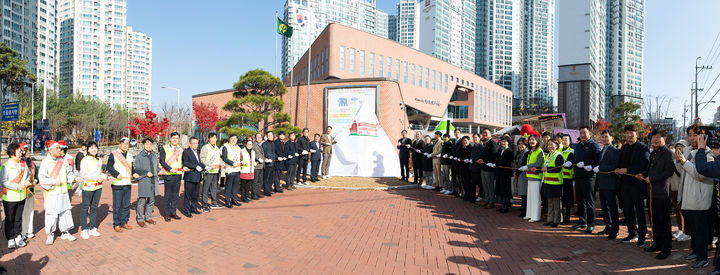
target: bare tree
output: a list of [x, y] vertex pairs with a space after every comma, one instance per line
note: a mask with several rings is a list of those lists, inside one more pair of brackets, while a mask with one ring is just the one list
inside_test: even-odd
[[158, 115], [160, 119], [166, 118], [170, 121], [170, 126], [166, 130], [164, 134], [167, 137], [171, 133], [176, 131], [180, 133], [191, 134], [190, 130], [192, 123], [192, 109], [186, 106], [180, 106], [178, 109], [178, 106], [165, 102], [161, 106], [159, 115]]

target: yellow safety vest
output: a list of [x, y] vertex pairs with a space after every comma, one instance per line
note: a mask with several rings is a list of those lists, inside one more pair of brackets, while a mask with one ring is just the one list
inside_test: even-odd
[[208, 163], [208, 166], [209, 164], [211, 168], [207, 173], [212, 174], [218, 173], [220, 169], [218, 168], [212, 168], [212, 166], [217, 165], [221, 166], [221, 150], [220, 148], [216, 146], [211, 144], [207, 144], [208, 148], [209, 150], [205, 160], [203, 160], [204, 163]]
[[[91, 169], [95, 169], [94, 174], [95, 178], [100, 179], [102, 176], [102, 162], [98, 159], [94, 157], [90, 156], [85, 156], [81, 161], [81, 169], [87, 167]], [[84, 180], [82, 190], [87, 191], [95, 191], [103, 187], [100, 181]], [[83, 165], [86, 161], [90, 164]]]
[[[54, 196], [68, 193], [68, 185], [67, 172], [67, 167], [68, 163], [64, 160], [56, 179], [61, 183], [61, 185], [57, 185], [44, 192], [44, 196]], [[40, 171], [44, 170], [50, 176], [58, 160], [51, 158], [53, 157], [49, 154], [41, 161]]]
[[[573, 167], [564, 167], [563, 165], [562, 171], [562, 175], [563, 179], [572, 179], [574, 171]], [[563, 158], [563, 159], [567, 161], [569, 154], [574, 153], [574, 149], [570, 148], [563, 148], [566, 150], [561, 150]]]
[[[527, 160], [526, 165], [528, 165], [536, 162], [539, 155], [544, 152], [543, 151], [540, 147], [538, 149], [530, 153], [530, 154]], [[542, 179], [542, 174], [541, 176], [540, 171], [536, 171], [534, 172], [527, 170], [526, 173], [527, 178]]]
[[[550, 185], [562, 185], [563, 181], [562, 172], [550, 172], [546, 171], [544, 174], [544, 178], [543, 182]], [[557, 157], [562, 155], [561, 153], [556, 151], [555, 153], [545, 158], [544, 163], [545, 161], [545, 166], [548, 170], [555, 167], [555, 162]]]
[[247, 150], [241, 150], [242, 158], [241, 162], [240, 173], [246, 174], [249, 173], [254, 173], [255, 163], [254, 158], [255, 160], [255, 152], [251, 150], [249, 154]]
[[[16, 163], [13, 161], [9, 160], [4, 163], [0, 169], [4, 170], [5, 176], [2, 180], [8, 182], [18, 177], [20, 173], [23, 165], [25, 171], [21, 179], [17, 184], [20, 184], [28, 181], [28, 177], [30, 172], [26, 166], [24, 161], [21, 161], [21, 163]], [[18, 190], [8, 189], [3, 188], [5, 192], [2, 196], [3, 201], [14, 202], [23, 201], [26, 197], [26, 190], [22, 189]]]
[[[224, 145], [227, 150], [227, 158], [233, 162], [233, 164], [240, 162], [241, 148], [237, 145], [233, 146], [229, 143], [227, 143]], [[229, 166], [226, 170], [226, 173], [231, 173], [240, 172], [242, 167], [233, 167]]]
[[[119, 174], [122, 179], [112, 181], [111, 184], [120, 186], [127, 185], [131, 185], [131, 178], [132, 174], [131, 170], [132, 168], [132, 164], [134, 160], [133, 156], [127, 151], [125, 158], [129, 166], [127, 169], [117, 157], [113, 156], [115, 159], [113, 167]], [[122, 152], [119, 148], [114, 151], [122, 155]]]
[[[63, 158], [68, 166], [70, 166], [73, 171], [75, 167], [74, 162], [74, 157], [70, 155], [66, 154]], [[71, 190], [72, 188], [72, 184], [68, 184], [67, 189]]]
[[[173, 170], [180, 169], [180, 172], [170, 171], [166, 171], [166, 175], [178, 175], [182, 174], [182, 154], [181, 152], [179, 156], [174, 162], [170, 163], [167, 163]], [[182, 150], [179, 145], [174, 147], [170, 145], [172, 144], [167, 144], [163, 146], [163, 147], [165, 154], [165, 162], [169, 161], [170, 157], [174, 154], [176, 150], [178, 150], [182, 151]]]

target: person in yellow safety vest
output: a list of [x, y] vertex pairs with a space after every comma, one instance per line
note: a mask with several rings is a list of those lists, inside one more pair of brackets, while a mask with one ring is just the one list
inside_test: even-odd
[[[73, 173], [76, 175], [78, 175], [75, 170], [75, 164], [74, 159], [71, 155], [66, 152], [68, 152], [68, 148], [67, 144], [65, 140], [60, 140], [58, 141], [57, 141], [60, 146], [62, 158], [66, 161], [67, 165], [71, 168]], [[68, 184], [67, 188], [68, 190], [68, 196], [71, 202], [73, 195], [76, 193], [74, 192], [78, 185], [76, 184]]]
[[[87, 143], [87, 154], [82, 158], [80, 166], [80, 174], [84, 181], [80, 187], [82, 191], [81, 226], [82, 229], [81, 234], [82, 239], [89, 239], [90, 236], [99, 237], [100, 235], [97, 229], [97, 209], [102, 193], [102, 185], [108, 183], [106, 174], [104, 174], [102, 169], [103, 163], [98, 157], [99, 146], [94, 142]], [[87, 223], [88, 217], [89, 210], [89, 223]]]
[[540, 191], [542, 176], [539, 170], [543, 166], [544, 154], [540, 141], [540, 136], [532, 135], [528, 138], [529, 152], [529, 156], [525, 165], [519, 168], [520, 171], [526, 171], [526, 175], [528, 180], [527, 199], [527, 206], [525, 219], [529, 220], [529, 222], [538, 222], [541, 218], [541, 196]]
[[29, 179], [32, 184], [27, 189], [27, 195], [22, 215], [22, 234], [25, 241], [34, 237], [34, 229], [33, 225], [35, 212], [34, 208], [35, 204], [35, 183], [36, 185], [38, 180], [37, 171], [37, 167], [30, 155], [30, 146], [24, 142], [21, 145], [23, 149], [23, 161], [27, 164], [29, 175], [28, 173]]
[[163, 201], [164, 207], [164, 221], [169, 222], [173, 219], [179, 220], [181, 219], [176, 212], [179, 195], [180, 184], [183, 171], [188, 169], [183, 169], [182, 164], [182, 154], [183, 150], [178, 143], [180, 139], [180, 134], [174, 131], [170, 136], [170, 143], [163, 146], [159, 153], [159, 161], [162, 169], [159, 173], [162, 177], [164, 188], [164, 197]]
[[217, 189], [219, 172], [221, 167], [221, 160], [220, 156], [221, 152], [221, 148], [217, 146], [217, 133], [210, 133], [208, 136], [209, 143], [205, 144], [200, 151], [200, 160], [205, 165], [206, 169], [203, 181], [201, 201], [203, 212], [210, 212], [210, 208], [220, 208], [217, 197]]
[[17, 247], [23, 247], [26, 245], [21, 234], [22, 226], [22, 214], [24, 207], [26, 195], [26, 188], [32, 185], [29, 176], [29, 170], [24, 161], [21, 161], [22, 151], [19, 144], [15, 143], [11, 143], [7, 148], [6, 152], [10, 159], [4, 163], [0, 169], [0, 181], [1, 185], [0, 192], [2, 198], [5, 217], [5, 235], [8, 242], [8, 249], [13, 249]]
[[562, 167], [564, 160], [561, 152], [557, 151], [560, 145], [556, 140], [549, 140], [547, 144], [548, 154], [544, 160], [544, 164], [542, 169], [543, 173], [543, 183], [544, 185], [543, 192], [548, 201], [548, 207], [547, 222], [543, 224], [547, 226], [557, 227], [561, 220], [562, 212], [561, 197], [563, 194], [563, 186]]
[[[255, 153], [252, 149], [253, 145], [252, 139], [248, 138], [244, 144], [245, 146], [241, 148], [240, 171], [239, 177], [241, 182], [240, 184], [243, 194], [247, 198], [246, 202], [250, 201], [248, 194], [249, 193], [251, 184], [254, 179], [254, 172], [256, 165], [255, 157]], [[295, 177], [295, 172], [288, 174], [288, 178]]]
[[570, 219], [571, 210], [575, 202], [575, 194], [573, 184], [574, 171], [573, 167], [574, 159], [574, 150], [571, 143], [571, 135], [559, 134], [561, 137], [561, 146], [559, 150], [562, 154], [563, 158], [565, 162], [562, 169], [563, 187], [562, 206], [564, 210], [564, 214], [562, 218], [562, 223], [568, 223]]
[[39, 169], [39, 184], [43, 190], [45, 214], [45, 223], [47, 238], [46, 244], [51, 246], [54, 242], [54, 232], [58, 229], [62, 232], [61, 239], [72, 241], [77, 239], [68, 232], [74, 227], [71, 212], [71, 208], [67, 186], [73, 183], [78, 183], [83, 181], [82, 177], [77, 177], [73, 172], [73, 168], [69, 166], [62, 156], [59, 142], [49, 139], [46, 143], [46, 149], [49, 153], [43, 160]]
[[131, 153], [128, 152], [130, 144], [130, 139], [123, 136], [120, 140], [119, 148], [115, 150], [109, 155], [106, 167], [111, 180], [113, 200], [113, 227], [116, 232], [120, 232], [124, 229], [133, 229], [127, 224], [129, 219], [130, 209], [132, 166], [134, 159]]

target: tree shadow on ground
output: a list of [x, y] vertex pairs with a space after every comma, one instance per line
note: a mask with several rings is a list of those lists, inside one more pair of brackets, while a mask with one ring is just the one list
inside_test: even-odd
[[14, 259], [7, 261], [0, 262], [0, 274], [40, 274], [42, 269], [49, 263], [49, 257], [45, 256], [35, 261], [32, 260], [32, 253], [23, 253], [18, 256]]

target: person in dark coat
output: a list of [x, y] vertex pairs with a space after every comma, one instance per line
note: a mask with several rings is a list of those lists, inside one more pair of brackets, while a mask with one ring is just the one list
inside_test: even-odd
[[[484, 193], [482, 174], [482, 167], [478, 160], [482, 157], [482, 153], [484, 150], [484, 145], [481, 141], [479, 134], [473, 134], [472, 138], [473, 144], [471, 147], [471, 163], [469, 166], [470, 177], [470, 182], [466, 182], [464, 188], [465, 191], [470, 191], [470, 193], [465, 193], [464, 199], [467, 201], [481, 201]], [[479, 194], [476, 195], [477, 189], [479, 189]]]
[[[504, 213], [508, 212], [511, 204], [512, 194], [512, 189], [511, 185], [512, 177], [512, 169], [501, 168], [496, 170], [495, 185], [495, 193], [497, 200], [501, 205], [497, 212]], [[505, 167], [512, 167], [514, 156], [512, 149], [509, 148], [510, 141], [507, 139], [500, 139], [500, 151], [496, 160], [492, 167], [498, 166]]]
[[286, 182], [285, 187], [286, 189], [293, 190], [297, 188], [294, 185], [294, 180], [296, 176], [297, 163], [300, 156], [299, 152], [297, 150], [297, 146], [295, 140], [296, 134], [291, 132], [289, 135], [288, 140], [285, 144], [285, 148], [287, 157], [286, 163], [287, 167], [287, 172], [285, 180]]
[[302, 136], [298, 138], [296, 142], [297, 152], [300, 155], [297, 160], [297, 170], [296, 177], [295, 181], [299, 184], [305, 184], [308, 172], [309, 151], [310, 147], [309, 129], [305, 128], [302, 133]]
[[665, 146], [666, 134], [666, 130], [655, 128], [651, 133], [653, 150], [650, 155], [648, 168], [640, 174], [636, 175], [636, 179], [644, 181], [648, 185], [649, 189], [652, 226], [653, 245], [645, 247], [645, 252], [652, 252], [661, 251], [656, 255], [656, 259], [664, 259], [669, 256], [672, 248], [672, 241], [670, 211], [671, 200], [670, 197], [670, 184], [668, 180], [675, 171], [674, 157], [672, 152]]
[[494, 163], [497, 157], [498, 149], [497, 143], [492, 138], [490, 129], [486, 128], [482, 130], [482, 141], [484, 146], [479, 159], [475, 162], [481, 165], [482, 170], [481, 174], [482, 178], [482, 189], [484, 193], [485, 208], [487, 209], [494, 208], [495, 198], [494, 182], [495, 178], [495, 168], [488, 166], [489, 163]]
[[458, 164], [456, 160], [455, 162], [455, 157], [457, 157], [457, 153], [462, 147], [462, 138], [461, 133], [458, 129], [454, 129], [454, 135], [455, 139], [452, 140], [453, 145], [453, 149], [452, 154], [449, 154], [449, 159], [452, 161], [450, 169], [451, 169], [451, 182], [454, 192], [453, 194], [457, 196], [462, 192], [462, 185], [460, 182], [460, 174], [458, 170]]
[[134, 175], [139, 176], [138, 185], [138, 199], [136, 209], [136, 218], [139, 225], [143, 227], [145, 223], [155, 224], [155, 222], [152, 218], [153, 211], [155, 204], [155, 197], [160, 195], [159, 188], [158, 168], [159, 164], [157, 155], [152, 150], [153, 142], [152, 138], [146, 138], [143, 142], [143, 149], [136, 157], [132, 167]]
[[450, 141], [450, 136], [447, 134], [443, 134], [443, 141], [444, 141], [441, 154], [442, 154], [441, 159], [441, 165], [442, 169], [443, 181], [441, 181], [445, 184], [443, 187], [445, 190], [444, 194], [451, 194], [457, 191], [453, 189], [451, 178], [451, 168], [453, 161], [449, 158], [453, 156], [452, 155], [454, 143]]
[[200, 182], [202, 181], [202, 173], [206, 166], [200, 162], [198, 148], [199, 142], [197, 138], [191, 137], [189, 141], [189, 147], [183, 151], [182, 159], [183, 167], [188, 169], [184, 173], [183, 177], [184, 185], [184, 210], [182, 213], [188, 218], [192, 217], [192, 214], [202, 214], [198, 209], [200, 207], [198, 195]]
[[401, 169], [401, 180], [408, 181], [409, 177], [409, 164], [410, 154], [409, 150], [412, 146], [412, 140], [407, 137], [407, 133], [406, 129], [401, 131], [402, 138], [399, 139], [397, 146]]
[[649, 150], [647, 146], [637, 140], [638, 134], [637, 126], [633, 123], [625, 126], [625, 135], [627, 142], [620, 148], [620, 159], [618, 167], [614, 172], [620, 176], [620, 183], [622, 196], [624, 203], [623, 213], [625, 218], [628, 234], [629, 235], [621, 240], [627, 244], [635, 240], [638, 247], [644, 247], [647, 228], [644, 205], [643, 200], [645, 199], [644, 195], [648, 184], [628, 174], [636, 175], [645, 172], [648, 166], [649, 154]]
[[426, 135], [424, 138], [424, 145], [421, 151], [423, 155], [422, 156], [422, 166], [424, 182], [421, 182], [421, 187], [428, 189], [432, 189], [432, 185], [433, 177], [432, 173], [433, 171], [432, 159], [431, 155], [433, 150], [434, 143], [433, 145], [430, 135]]
[[470, 138], [466, 136], [461, 139], [460, 144], [456, 152], [457, 162], [456, 160], [457, 170], [459, 175], [460, 183], [462, 183], [463, 189], [462, 193], [464, 200], [470, 202], [475, 202], [471, 199], [468, 199], [469, 196], [474, 197], [475, 189], [470, 178], [471, 174], [470, 169], [470, 165], [472, 154], [473, 147], [470, 144]]
[[[517, 194], [521, 199], [521, 203], [520, 212], [518, 216], [522, 218], [526, 216], [527, 204], [527, 196], [528, 182], [527, 178], [526, 173], [518, 169], [514, 171], [514, 175], [516, 184], [516, 190]], [[513, 167], [515, 168], [519, 168], [523, 166], [527, 163], [527, 159], [529, 155], [529, 152], [527, 148], [527, 141], [525, 137], [518, 139], [517, 144], [518, 152], [516, 153], [515, 160]]]
[[572, 228], [582, 230], [586, 233], [593, 233], [595, 222], [595, 205], [594, 201], [595, 195], [595, 174], [592, 170], [599, 162], [599, 158], [601, 147], [591, 138], [592, 134], [588, 127], [581, 127], [579, 133], [580, 142], [574, 147], [574, 156], [575, 166], [573, 172], [578, 209], [579, 223]]
[[619, 161], [619, 150], [612, 145], [613, 138], [611, 130], [605, 130], [601, 132], [600, 139], [603, 146], [600, 156], [600, 161], [598, 166], [594, 167], [594, 171], [598, 173], [597, 180], [600, 196], [600, 200], [605, 227], [605, 229], [597, 234], [606, 234], [608, 239], [612, 240], [616, 238], [619, 230], [619, 221], [616, 194], [618, 187], [618, 176], [612, 172], [618, 167]]
[[268, 132], [266, 136], [267, 140], [263, 142], [261, 146], [263, 150], [265, 157], [265, 165], [263, 171], [263, 191], [265, 196], [270, 196], [274, 193], [273, 188], [274, 181], [275, 177], [275, 164], [278, 157], [275, 152], [275, 138], [274, 133]]
[[314, 134], [314, 140], [310, 144], [310, 150], [311, 172], [311, 182], [318, 182], [318, 175], [321, 159], [322, 161], [322, 147], [320, 141], [320, 134]]
[[278, 138], [274, 141], [274, 147], [275, 153], [278, 157], [275, 163], [275, 173], [273, 176], [273, 185], [275, 189], [275, 192], [280, 193], [284, 192], [280, 184], [280, 180], [282, 176], [283, 172], [287, 170], [286, 159], [287, 161], [287, 155], [286, 150], [284, 145], [285, 139], [285, 133], [281, 130], [277, 135]]
[[412, 159], [414, 179], [414, 184], [421, 184], [422, 182], [423, 173], [422, 164], [424, 156], [422, 151], [425, 145], [424, 140], [423, 142], [421, 132], [417, 131], [415, 136], [415, 140], [412, 141]]

